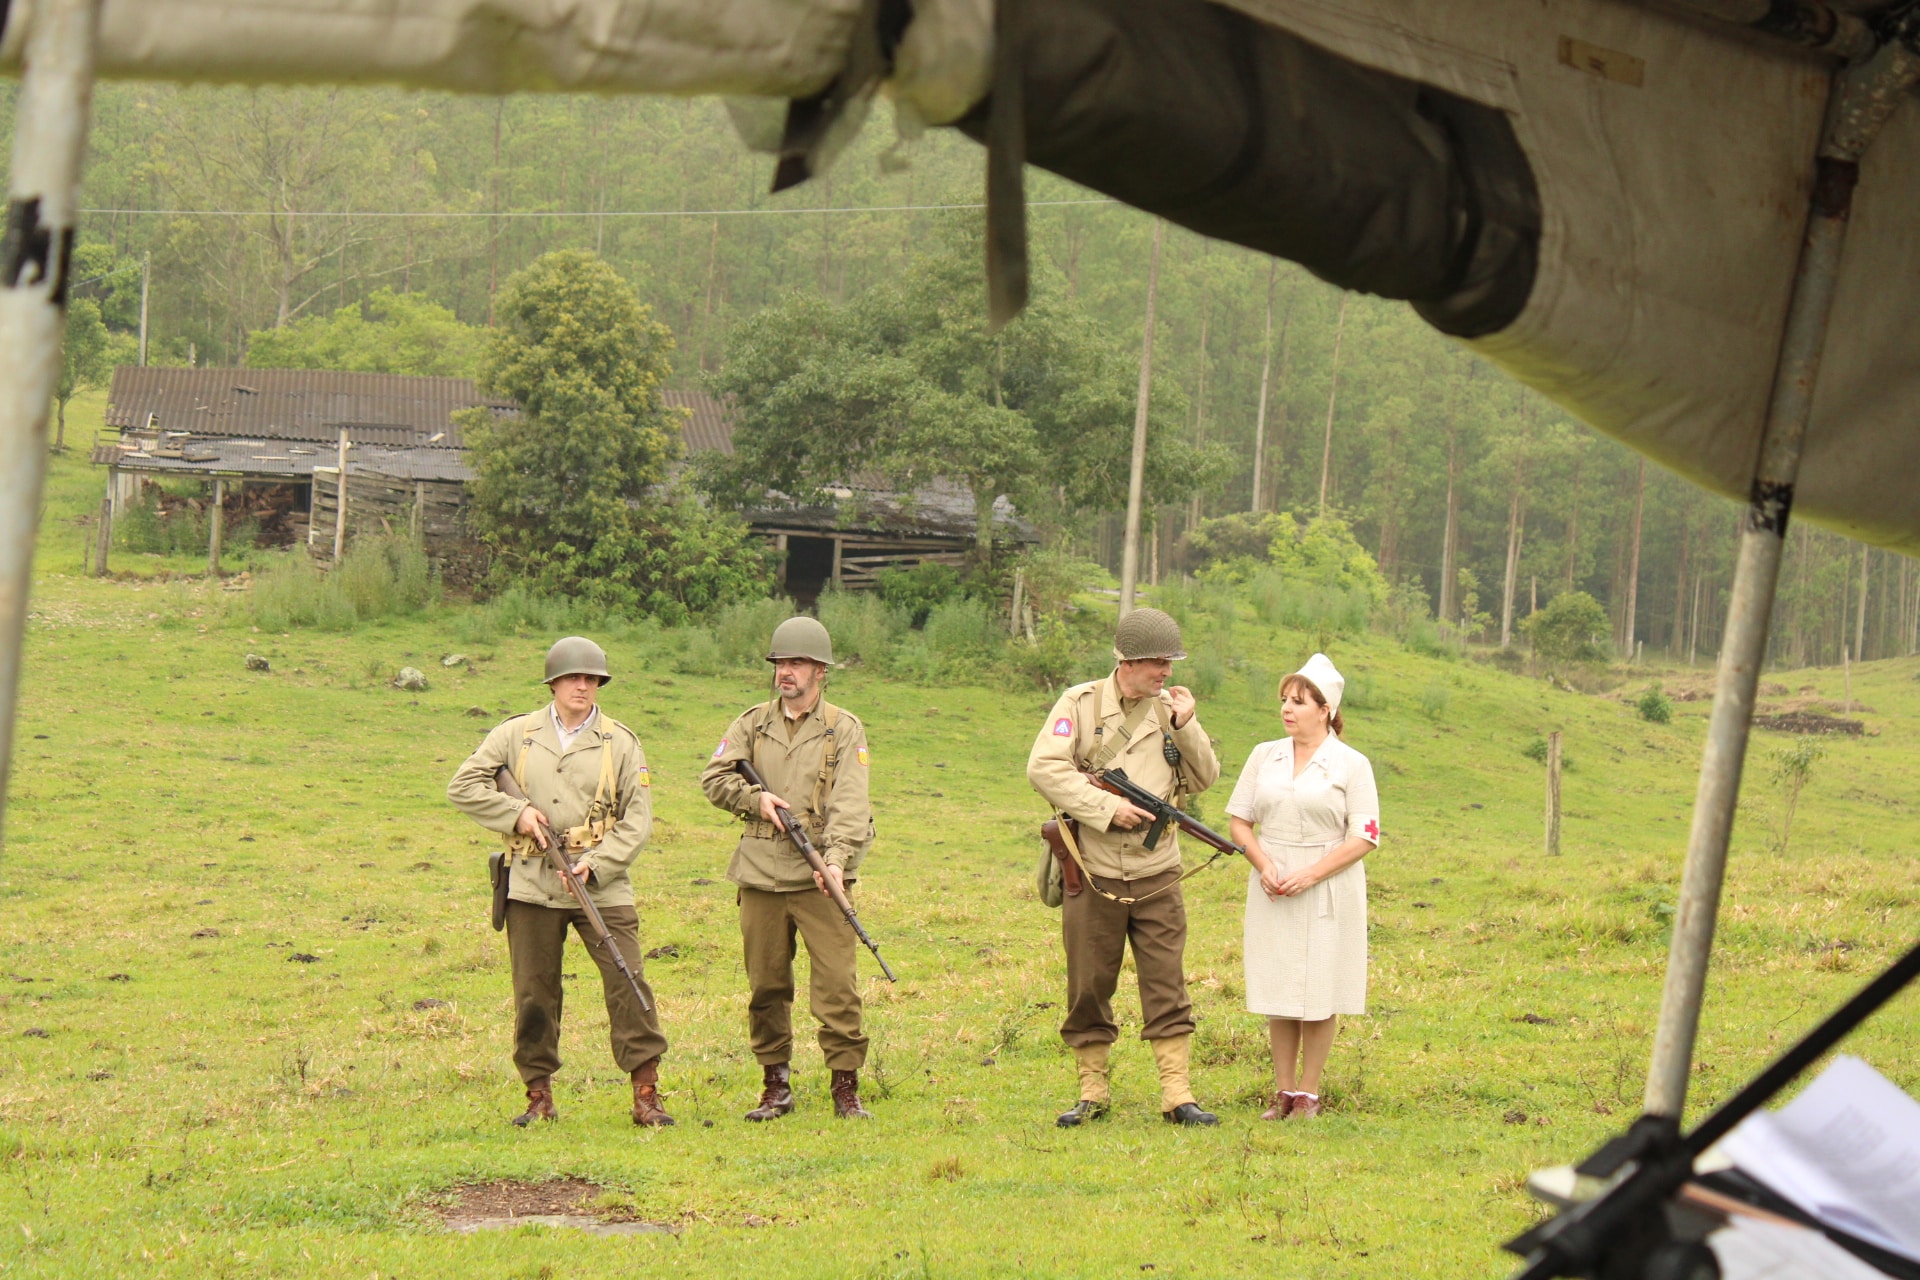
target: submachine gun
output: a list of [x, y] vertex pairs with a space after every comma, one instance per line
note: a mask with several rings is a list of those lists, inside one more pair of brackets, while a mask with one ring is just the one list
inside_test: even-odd
[[[546, 857], [586, 916], [595, 937], [595, 945], [604, 948], [627, 981], [642, 1009], [651, 1012], [652, 1006], [579, 878], [574, 874], [561, 838], [548, 827], [541, 823], [540, 832], [544, 839]], [[503, 765], [495, 775], [497, 790], [511, 798], [526, 802], [529, 798], [515, 779], [510, 768]]]
[[1133, 782], [1122, 769], [1110, 768], [1086, 775], [1095, 786], [1121, 798], [1153, 815], [1153, 820], [1142, 842], [1149, 851], [1155, 848], [1170, 824], [1216, 851], [1205, 866], [1227, 854], [1245, 854], [1244, 847], [1217, 833], [1200, 821]]
[[[807, 834], [803, 824], [789, 820], [790, 811], [777, 806], [775, 822], [791, 839], [802, 856], [820, 879], [828, 895], [843, 914], [858, 938], [873, 954], [888, 981], [897, 982], [896, 976], [881, 955], [879, 947], [863, 928], [850, 901], [844, 892], [827, 873], [827, 865]], [[735, 767], [740, 776], [751, 785], [767, 791], [767, 785], [749, 760], [735, 761]]]
[[[1554, 1277], [1595, 1277], [1599, 1280], [1695, 1280], [1720, 1274], [1714, 1256], [1703, 1241], [1676, 1238], [1667, 1214], [1668, 1199], [1695, 1177], [1695, 1160], [1920, 974], [1920, 944], [1916, 946], [1685, 1135], [1671, 1116], [1642, 1115], [1622, 1134], [1603, 1145], [1574, 1170], [1580, 1179], [1601, 1189], [1503, 1245], [1526, 1260], [1512, 1280], [1550, 1280]], [[1885, 1255], [1866, 1259], [1897, 1275], [1914, 1273], [1905, 1260]], [[1872, 1246], [1841, 1239], [1840, 1244], [1865, 1257]]]

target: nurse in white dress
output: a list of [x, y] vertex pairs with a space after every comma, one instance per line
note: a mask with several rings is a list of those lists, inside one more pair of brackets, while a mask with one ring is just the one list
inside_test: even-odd
[[1341, 740], [1343, 678], [1324, 654], [1315, 654], [1303, 668], [1280, 682], [1282, 717], [1288, 737], [1256, 746], [1227, 805], [1233, 839], [1244, 846], [1251, 865], [1244, 924], [1245, 985], [1249, 1011], [1268, 1017], [1277, 1095], [1261, 1119], [1306, 1119], [1321, 1113], [1320, 1079], [1336, 1034], [1338, 1015], [1365, 1013], [1367, 963], [1365, 875], [1361, 860], [1379, 844], [1378, 793], [1369, 760]]

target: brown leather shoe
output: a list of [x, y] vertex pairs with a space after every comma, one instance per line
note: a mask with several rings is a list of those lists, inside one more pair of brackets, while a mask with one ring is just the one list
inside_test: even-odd
[[790, 1084], [790, 1069], [788, 1063], [764, 1064], [763, 1071], [763, 1090], [758, 1106], [744, 1115], [746, 1120], [754, 1122], [770, 1121], [790, 1113], [794, 1107], [794, 1099]]
[[657, 1086], [658, 1058], [634, 1071], [631, 1076], [634, 1100], [632, 1116], [634, 1124], [657, 1128], [674, 1125], [675, 1121], [660, 1104]]
[[551, 1121], [558, 1120], [558, 1113], [554, 1104], [550, 1076], [543, 1076], [526, 1083], [526, 1093], [528, 1104], [526, 1111], [511, 1121], [515, 1126], [525, 1128], [537, 1119]]
[[1303, 1120], [1319, 1116], [1324, 1108], [1319, 1094], [1301, 1093], [1295, 1096], [1292, 1106], [1285, 1117], [1289, 1120]]
[[837, 1118], [871, 1119], [872, 1115], [862, 1105], [858, 1093], [858, 1071], [833, 1070], [831, 1074], [831, 1092]]
[[1294, 1104], [1302, 1095], [1296, 1092], [1282, 1090], [1275, 1093], [1272, 1104], [1258, 1117], [1263, 1121], [1276, 1121], [1286, 1118]]

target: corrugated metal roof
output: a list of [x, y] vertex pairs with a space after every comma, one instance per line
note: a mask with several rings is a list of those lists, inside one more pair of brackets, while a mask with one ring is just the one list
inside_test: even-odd
[[[158, 442], [143, 448], [140, 441], [129, 439], [118, 445], [95, 445], [91, 461], [130, 471], [210, 476], [215, 475], [305, 480], [316, 467], [331, 469], [337, 464], [337, 449], [281, 440], [196, 437], [184, 442]], [[390, 448], [373, 445], [356, 445], [349, 450], [349, 472], [375, 472], [408, 480], [444, 480], [465, 482], [474, 478], [462, 451], [442, 448]]]
[[729, 456], [733, 455], [732, 424], [723, 403], [702, 391], [662, 391], [662, 400], [667, 406], [688, 410], [683, 422], [684, 451], [688, 456], [700, 452], [717, 452]]
[[485, 404], [499, 413], [518, 413], [517, 406], [484, 397], [470, 379], [309, 370], [123, 367], [114, 370], [105, 420], [109, 427], [191, 432], [195, 437], [258, 437], [278, 441], [333, 442], [344, 424], [355, 442], [400, 447], [431, 445], [451, 449], [461, 448], [460, 431], [450, 418], [457, 410]]

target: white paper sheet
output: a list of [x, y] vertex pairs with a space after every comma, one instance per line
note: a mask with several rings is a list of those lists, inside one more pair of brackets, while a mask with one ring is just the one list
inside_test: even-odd
[[1708, 1237], [1708, 1244], [1719, 1262], [1722, 1280], [1886, 1280], [1882, 1274], [1815, 1231], [1742, 1216]]
[[1841, 1056], [1800, 1095], [1778, 1112], [1752, 1114], [1718, 1145], [1741, 1171], [1760, 1181], [1821, 1222], [1920, 1262], [1920, 1104], [1857, 1057]]

